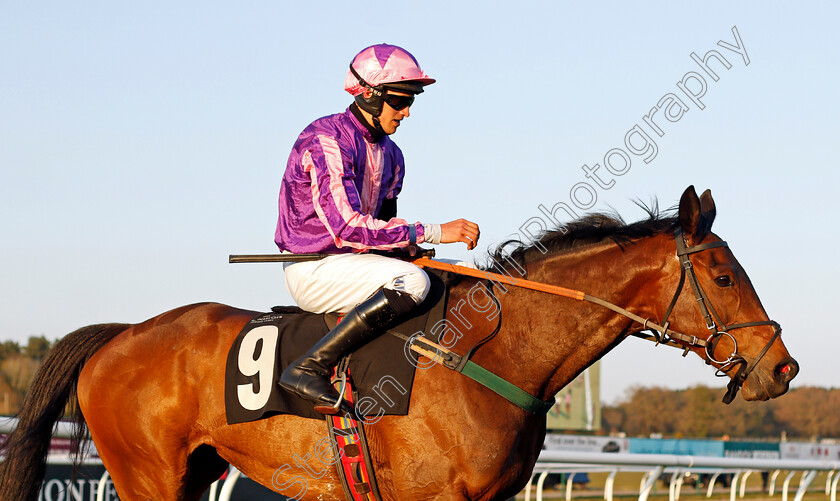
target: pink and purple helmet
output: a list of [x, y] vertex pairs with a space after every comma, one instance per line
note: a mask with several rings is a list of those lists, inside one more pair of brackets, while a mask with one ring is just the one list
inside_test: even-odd
[[355, 97], [361, 94], [368, 88], [378, 95], [386, 88], [417, 94], [423, 92], [423, 86], [434, 83], [435, 79], [431, 78], [422, 71], [416, 59], [407, 51], [401, 47], [385, 44], [380, 44], [365, 48], [354, 57], [345, 80], [344, 89]]

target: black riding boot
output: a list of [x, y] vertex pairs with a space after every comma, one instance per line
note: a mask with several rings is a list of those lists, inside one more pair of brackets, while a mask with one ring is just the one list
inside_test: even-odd
[[[346, 355], [356, 350], [378, 336], [394, 324], [395, 319], [415, 308], [416, 304], [408, 293], [383, 288], [346, 314], [340, 322], [308, 351], [287, 367], [281, 375], [280, 384], [283, 388], [302, 397], [313, 401], [319, 406], [335, 406], [339, 397], [338, 393], [330, 382], [331, 369]], [[348, 404], [342, 402], [341, 409], [347, 412], [352, 412]]]

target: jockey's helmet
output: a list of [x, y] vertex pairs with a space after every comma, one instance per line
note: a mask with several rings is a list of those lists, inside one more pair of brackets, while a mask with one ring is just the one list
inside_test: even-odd
[[[379, 44], [365, 48], [354, 57], [345, 80], [345, 90], [355, 97], [356, 102], [359, 107], [377, 118], [381, 113], [385, 94], [388, 89], [413, 95], [423, 93], [423, 86], [433, 84], [436, 80], [431, 78], [422, 71], [416, 59], [407, 51], [401, 47], [385, 44]], [[370, 90], [372, 94], [369, 98], [364, 98], [365, 90]]]

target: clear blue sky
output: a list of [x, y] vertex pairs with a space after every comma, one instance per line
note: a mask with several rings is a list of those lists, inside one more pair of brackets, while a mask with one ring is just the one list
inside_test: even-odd
[[[630, 200], [657, 197], [663, 207], [672, 206], [687, 185], [712, 189], [718, 206], [717, 233], [727, 240], [750, 275], [770, 315], [784, 326], [784, 341], [803, 368], [795, 383], [840, 387], [836, 358], [840, 345], [834, 315], [840, 273], [838, 232], [833, 220], [838, 182], [836, 150], [838, 128], [838, 6], [832, 2], [776, 5], [760, 2], [653, 3], [551, 2], [425, 2], [360, 5], [343, 2], [80, 2], [6, 2], [0, 9], [0, 299], [0, 339], [57, 338], [85, 324], [112, 321], [138, 322], [179, 305], [210, 299], [256, 310], [290, 302], [279, 265], [228, 265], [227, 254], [273, 252], [276, 195], [288, 152], [299, 131], [316, 117], [343, 110], [351, 101], [341, 88], [349, 60], [362, 47], [383, 41], [408, 47], [437, 81], [412, 107], [412, 115], [394, 137], [406, 155], [409, 174], [400, 201], [400, 214], [411, 220], [442, 222], [462, 216], [479, 222], [483, 233], [478, 252], [453, 245], [438, 248], [438, 256], [479, 260], [487, 248], [512, 236], [539, 206], [568, 200], [571, 188], [585, 179], [581, 166], [599, 164], [667, 93], [679, 93], [676, 83], [689, 71], [700, 71], [689, 55], [716, 49], [732, 64], [728, 70], [716, 65], [719, 81], [708, 79], [703, 111], [692, 103], [680, 121], [665, 124], [656, 157], [646, 164], [638, 157], [610, 189], [598, 189], [595, 211], [614, 207], [630, 221], [643, 216]], [[611, 403], [633, 384], [722, 385], [699, 359], [631, 339], [605, 358], [602, 368], [602, 399]], [[735, 44], [732, 27], [736, 25], [750, 61], [716, 44], [720, 40]]]

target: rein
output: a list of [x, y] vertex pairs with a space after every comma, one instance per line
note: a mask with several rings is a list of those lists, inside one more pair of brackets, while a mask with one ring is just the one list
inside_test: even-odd
[[[682, 231], [678, 229], [675, 233], [677, 253], [681, 266], [680, 280], [674, 295], [666, 311], [662, 325], [652, 322], [610, 302], [581, 291], [523, 279], [516, 279], [510, 276], [434, 260], [427, 257], [420, 257], [411, 262], [417, 265], [481, 279], [502, 282], [518, 287], [597, 304], [641, 324], [644, 330], [652, 331], [654, 342], [683, 348], [684, 357], [693, 346], [703, 348], [707, 364], [717, 364], [716, 376], [725, 376], [724, 370], [735, 365], [740, 365], [738, 372], [732, 377], [723, 400], [727, 404], [731, 403], [740, 388], [772, 345], [781, 336], [781, 326], [773, 320], [748, 322], [726, 325], [714, 309], [698, 280], [689, 255], [715, 248], [729, 248], [725, 240], [687, 247]], [[668, 319], [684, 287], [687, 276], [707, 328], [710, 332], [709, 336], [705, 339], [671, 330]], [[738, 342], [730, 332], [736, 329], [763, 325], [773, 326], [774, 334], [758, 355], [749, 363], [738, 351]], [[462, 371], [466, 364], [471, 364], [468, 359], [474, 349], [461, 357], [423, 338], [422, 342], [428, 343], [437, 353], [426, 349], [424, 354], [412, 344], [412, 349], [437, 362], [443, 357], [450, 357], [450, 362], [440, 362], [452, 369]], [[480, 367], [476, 367], [517, 390], [517, 400], [523, 400], [520, 391], [532, 399], [527, 410], [534, 412], [542, 407], [547, 412], [554, 400], [541, 401], [499, 377]], [[715, 348], [724, 335], [733, 342], [733, 352], [724, 360], [714, 359]], [[508, 395], [495, 388], [490, 388], [519, 406], [525, 408]], [[452, 356], [459, 358], [457, 365], [451, 363]]]

